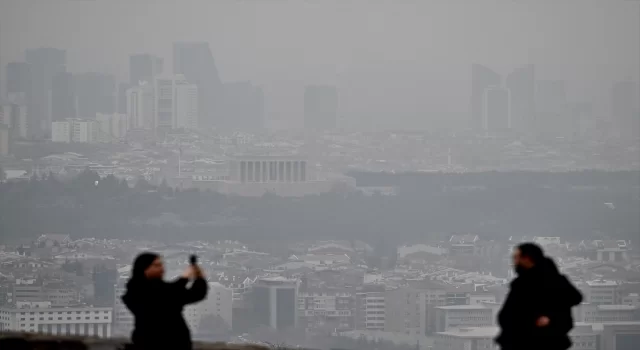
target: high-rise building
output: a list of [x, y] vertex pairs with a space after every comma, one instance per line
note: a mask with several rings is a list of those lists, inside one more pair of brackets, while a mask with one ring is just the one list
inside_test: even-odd
[[305, 329], [310, 332], [321, 330], [336, 331], [350, 331], [355, 329], [355, 295], [352, 290], [341, 288], [308, 288], [304, 291], [300, 291], [298, 297], [298, 326]]
[[144, 81], [151, 83], [153, 82], [155, 77], [162, 74], [164, 62], [162, 58], [149, 54], [138, 54], [129, 56], [129, 83], [131, 86], [135, 86]]
[[77, 117], [87, 119], [95, 119], [97, 113], [104, 113], [111, 114], [115, 112], [115, 93], [116, 88], [115, 79], [113, 75], [92, 72], [77, 74], [75, 77], [75, 81], [77, 101]]
[[222, 129], [246, 131], [253, 131], [262, 129], [264, 126], [264, 97], [261, 88], [253, 86], [248, 80], [243, 82], [235, 82], [223, 84], [223, 96], [221, 118], [217, 126]]
[[123, 82], [118, 84], [116, 100], [116, 112], [122, 114], [128, 113], [127, 112], [127, 90], [128, 90], [132, 87], [138, 85], [132, 85]]
[[471, 73], [471, 109], [470, 113], [471, 117], [471, 128], [475, 130], [483, 130], [484, 111], [485, 111], [484, 105], [485, 91], [488, 87], [495, 86], [501, 86], [501, 78], [499, 74], [485, 66], [473, 63]]
[[155, 122], [156, 127], [161, 128], [185, 128], [196, 129], [198, 126], [198, 87], [188, 82], [182, 74], [162, 77], [157, 77], [155, 81], [155, 111], [156, 115]]
[[357, 288], [356, 295], [356, 311], [355, 324], [357, 330], [364, 330], [383, 331], [385, 328], [386, 309], [385, 296], [385, 289], [384, 285], [366, 285]]
[[533, 132], [535, 129], [535, 67], [532, 63], [516, 69], [506, 77], [506, 87], [510, 90], [511, 120], [511, 128], [521, 132]]
[[30, 81], [30, 68], [28, 63], [24, 62], [11, 62], [6, 65], [6, 93], [7, 97], [11, 97], [13, 95], [21, 95], [23, 99], [27, 97], [27, 92], [29, 91]]
[[98, 137], [100, 129], [99, 123], [94, 120], [72, 119], [71, 118], [65, 120], [52, 122], [52, 142], [67, 143], [95, 143], [99, 141]]
[[0, 123], [0, 156], [8, 156], [9, 154], [9, 144], [10, 146], [9, 137], [10, 133], [9, 132], [9, 128], [6, 124]]
[[76, 104], [74, 81], [72, 74], [67, 72], [60, 72], [53, 76], [51, 98], [52, 121], [59, 121], [68, 118], [75, 118], [75, 102]]
[[483, 118], [483, 130], [488, 131], [504, 131], [511, 128], [511, 94], [509, 89], [498, 87], [486, 87], [483, 104], [484, 105]]
[[23, 139], [27, 138], [27, 109], [26, 105], [22, 104], [12, 103], [8, 103], [0, 105], [0, 110], [3, 117], [1, 118], [0, 123], [6, 124], [10, 131], [11, 137], [14, 139]]
[[187, 80], [198, 87], [198, 94], [199, 126], [204, 128], [218, 126], [221, 112], [220, 110], [223, 94], [223, 87], [210, 49], [208, 43], [204, 42], [176, 42], [173, 46], [173, 55], [174, 73], [184, 75]]
[[536, 126], [539, 133], [550, 136], [565, 136], [571, 134], [572, 119], [569, 112], [564, 81], [550, 80], [538, 81], [536, 95]]
[[281, 277], [275, 278], [264, 278], [257, 281], [252, 287], [252, 301], [255, 320], [258, 324], [280, 330], [295, 327], [297, 323], [297, 289], [298, 285], [296, 280], [289, 280]]
[[27, 93], [28, 117], [28, 128], [29, 138], [43, 138], [51, 125], [51, 95], [53, 78], [56, 74], [66, 71], [66, 51], [54, 48], [39, 48], [35, 49], [27, 49], [25, 55], [26, 61], [29, 65], [29, 85]]
[[318, 130], [329, 130], [336, 129], [337, 125], [338, 94], [336, 88], [332, 86], [306, 86], [304, 94], [304, 125], [305, 129]]
[[638, 113], [637, 105], [639, 100], [637, 88], [635, 83], [631, 81], [616, 82], [611, 89], [611, 99], [612, 117], [616, 128], [621, 136], [626, 137], [636, 137], [640, 135], [640, 116]]
[[133, 87], [127, 90], [127, 114], [129, 121], [129, 129], [143, 129], [150, 130], [155, 128], [155, 91], [153, 83], [145, 83]]

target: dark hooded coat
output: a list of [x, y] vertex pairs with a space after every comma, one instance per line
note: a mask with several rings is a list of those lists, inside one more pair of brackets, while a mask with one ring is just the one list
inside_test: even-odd
[[133, 275], [127, 284], [127, 291], [122, 297], [122, 301], [135, 317], [135, 326], [132, 336], [132, 342], [136, 349], [144, 350], [157, 349], [188, 350], [192, 349], [191, 335], [182, 313], [184, 306], [193, 303], [203, 300], [206, 296], [208, 287], [206, 281], [201, 278], [194, 280], [192, 287], [187, 289], [188, 279], [180, 278], [173, 282], [167, 282], [160, 280], [149, 280], [144, 275], [144, 270], [158, 257], [152, 254], [148, 256], [140, 256], [134, 264]]
[[[498, 316], [498, 323], [501, 329], [501, 334], [495, 339], [503, 350], [524, 349], [566, 350], [572, 346], [568, 333], [574, 327], [571, 308], [581, 303], [583, 297], [579, 292], [564, 275], [560, 274], [554, 262], [547, 257], [542, 262], [523, 272], [511, 282], [510, 291]], [[550, 321], [546, 327], [538, 327], [535, 322], [542, 316], [548, 317]]]

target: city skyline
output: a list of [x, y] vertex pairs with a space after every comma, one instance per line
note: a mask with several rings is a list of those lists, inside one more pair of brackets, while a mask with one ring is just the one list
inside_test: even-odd
[[[117, 76], [119, 82], [128, 80], [127, 67], [129, 54], [147, 52], [164, 58], [166, 67], [172, 67], [172, 41], [204, 41], [210, 44], [222, 81], [250, 81], [264, 88], [266, 117], [271, 128], [303, 124], [297, 117], [303, 112], [303, 86], [310, 84], [337, 85], [342, 99], [340, 115], [348, 116], [348, 124], [365, 126], [369, 129], [393, 127], [384, 117], [395, 111], [405, 111], [394, 122], [408, 128], [450, 126], [459, 127], [468, 121], [468, 108], [454, 100], [468, 100], [468, 66], [475, 62], [489, 64], [500, 72], [507, 72], [522, 64], [536, 64], [536, 73], [539, 79], [567, 80], [570, 102], [594, 101], [595, 113], [609, 112], [608, 87], [616, 81], [638, 79], [638, 3], [623, 0], [601, 9], [596, 1], [582, 1], [578, 9], [568, 1], [551, 4], [528, 4], [499, 1], [489, 2], [501, 5], [504, 13], [489, 24], [481, 21], [490, 15], [491, 3], [445, 4], [441, 2], [420, 5], [388, 4], [367, 5], [365, 12], [358, 12], [362, 7], [358, 1], [338, 5], [330, 1], [321, 5], [272, 3], [266, 4], [225, 2], [213, 4], [194, 0], [174, 16], [177, 22], [189, 13], [191, 25], [178, 32], [170, 32], [158, 26], [171, 6], [159, 3], [148, 16], [134, 16], [145, 8], [143, 0], [123, 11], [123, 3], [34, 2], [41, 6], [47, 6], [49, 18], [34, 17], [57, 28], [46, 37], [32, 28], [22, 32], [20, 43], [7, 40], [21, 26], [12, 18], [2, 18], [0, 62], [21, 61], [23, 51], [29, 47], [52, 46], [67, 48], [70, 72], [103, 71]], [[100, 45], [86, 45], [92, 36], [76, 34], [63, 36], [73, 28], [50, 20], [71, 13], [94, 22], [89, 31], [105, 34], [109, 16], [117, 16], [120, 25], [111, 31], [129, 33], [108, 44], [116, 49], [107, 51]], [[374, 98], [384, 92], [372, 79], [381, 79], [395, 92], [383, 99]], [[10, 2], [6, 5], [19, 14], [30, 10], [32, 5]], [[325, 33], [319, 30], [320, 18], [332, 19], [334, 26]], [[145, 27], [157, 34], [147, 40], [142, 40], [136, 26]], [[422, 31], [417, 16], [427, 16], [432, 30]], [[296, 33], [286, 31], [284, 25], [308, 22]], [[394, 40], [399, 37], [426, 36], [421, 42]], [[390, 11], [404, 17], [403, 23], [382, 14]], [[448, 23], [433, 16], [439, 13], [458, 14], [447, 18]], [[563, 19], [572, 13], [576, 13], [569, 28]], [[595, 28], [590, 24], [604, 20], [609, 25]], [[340, 38], [335, 31], [355, 27]], [[507, 25], [516, 26], [511, 35], [503, 32]], [[468, 26], [481, 23], [481, 30], [469, 31]], [[199, 12], [211, 13], [212, 20], [207, 22]], [[281, 22], [281, 26], [266, 26], [274, 20]], [[237, 40], [226, 40], [231, 32]], [[321, 16], [315, 19], [309, 16], [317, 12]], [[228, 15], [214, 21], [222, 12]], [[293, 15], [283, 18], [281, 12]], [[72, 42], [62, 38], [75, 38]]]

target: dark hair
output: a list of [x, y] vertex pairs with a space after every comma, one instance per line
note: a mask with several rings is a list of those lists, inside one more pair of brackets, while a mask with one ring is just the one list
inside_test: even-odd
[[134, 261], [132, 271], [131, 279], [141, 279], [145, 278], [145, 272], [149, 266], [151, 266], [155, 260], [159, 258], [158, 254], [150, 252], [145, 252], [138, 255]]
[[517, 248], [520, 252], [521, 256], [525, 256], [531, 259], [534, 264], [542, 262], [544, 258], [544, 254], [542, 248], [538, 245], [534, 243], [526, 242], [528, 243], [523, 243], [517, 246]]

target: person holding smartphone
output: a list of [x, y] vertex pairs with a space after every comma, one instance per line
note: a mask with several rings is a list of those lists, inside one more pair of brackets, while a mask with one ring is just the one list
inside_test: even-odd
[[[170, 282], [164, 282], [164, 265], [161, 258], [158, 254], [146, 252], [139, 255], [134, 262], [131, 277], [126, 286], [126, 292], [122, 297], [122, 301], [135, 317], [135, 324], [132, 336], [132, 342], [136, 349], [143, 350], [159, 349], [188, 350], [192, 349], [191, 335], [182, 313], [184, 306], [204, 300], [207, 294], [208, 286], [201, 269], [196, 264], [195, 257], [191, 257], [191, 264], [177, 280]], [[187, 288], [188, 282], [193, 280], [192, 286]]]

